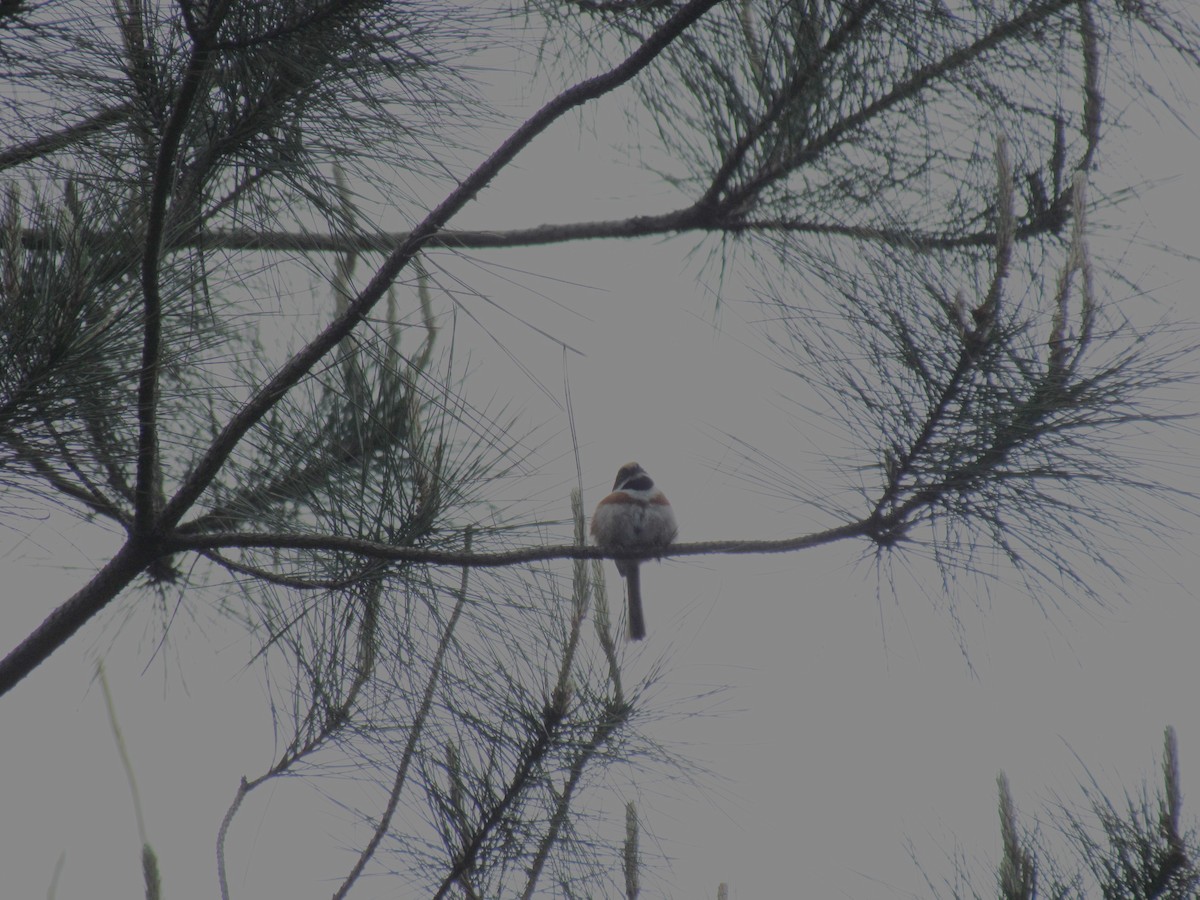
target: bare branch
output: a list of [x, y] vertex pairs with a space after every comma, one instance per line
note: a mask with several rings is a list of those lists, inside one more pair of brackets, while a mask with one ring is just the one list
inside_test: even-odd
[[388, 562], [478, 568], [504, 567], [557, 559], [589, 560], [600, 559], [650, 559], [719, 554], [749, 554], [793, 552], [854, 537], [874, 536], [875, 520], [868, 518], [807, 535], [771, 540], [741, 540], [677, 543], [662, 551], [615, 553], [595, 546], [553, 545], [490, 553], [436, 550], [393, 545], [351, 537], [334, 535], [234, 532], [176, 536], [165, 540], [162, 545], [165, 552], [203, 551], [224, 548], [299, 550], [350, 554]]
[[88, 583], [53, 611], [48, 617], [0, 662], [0, 695], [7, 692], [59, 647], [98, 611], [104, 607], [154, 562], [158, 555], [155, 549], [140, 542], [131, 540], [126, 543]]
[[230, 900], [226, 870], [225, 844], [229, 829], [236, 814], [251, 789], [246, 779], [242, 777], [234, 798], [223, 817], [218, 830], [217, 845], [217, 870], [220, 892], [222, 900]]

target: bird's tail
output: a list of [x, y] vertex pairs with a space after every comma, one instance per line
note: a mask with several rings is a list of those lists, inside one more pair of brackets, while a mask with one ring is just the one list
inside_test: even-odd
[[630, 640], [643, 640], [646, 636], [646, 632], [640, 585], [640, 565], [631, 565], [626, 573], [628, 601], [628, 632]]

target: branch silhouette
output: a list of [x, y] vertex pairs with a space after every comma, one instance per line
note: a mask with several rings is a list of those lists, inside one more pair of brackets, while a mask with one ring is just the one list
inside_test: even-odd
[[222, 549], [277, 549], [350, 553], [366, 558], [390, 562], [476, 568], [496, 568], [557, 559], [636, 559], [641, 560], [702, 555], [780, 553], [797, 551], [854, 537], [868, 537], [877, 533], [881, 527], [875, 518], [867, 518], [806, 535], [774, 540], [738, 540], [677, 543], [663, 550], [616, 553], [599, 547], [567, 544], [525, 548], [487, 553], [450, 550], [433, 550], [402, 546], [338, 535], [236, 532], [176, 536], [165, 541], [163, 547], [166, 552], [211, 551]]
[[[731, 234], [788, 232], [818, 236], [839, 237], [867, 243], [929, 251], [993, 246], [997, 237], [993, 230], [984, 228], [958, 233], [922, 232], [909, 227], [883, 227], [787, 216], [751, 218], [733, 212], [724, 205], [708, 209], [693, 205], [665, 213], [595, 221], [548, 223], [523, 228], [443, 229], [425, 240], [423, 247], [468, 250], [520, 248], [589, 240], [618, 240], [696, 232]], [[409, 239], [411, 232], [399, 232], [343, 234], [218, 228], [183, 236], [176, 247], [245, 252], [384, 253]], [[1065, 194], [1021, 223], [1015, 234], [1024, 240], [1060, 231], [1066, 220]], [[42, 250], [55, 246], [56, 236], [48, 231], [34, 229], [23, 232], [23, 246]]]
[[[428, 241], [483, 190], [526, 146], [565, 114], [624, 85], [652, 63], [665, 49], [716, 4], [718, 0], [694, 0], [682, 6], [622, 61], [607, 71], [581, 81], [562, 91], [521, 124], [435, 207], [382, 262], [366, 286], [335, 319], [268, 378], [225, 425], [183, 479], [173, 496], [152, 517], [143, 512], [138, 526], [121, 549], [90, 581], [56, 609], [0, 662], [0, 695], [6, 693], [72, 636], [170, 548], [178, 524], [208, 488], [245, 437], [315, 365], [351, 334], [385, 295], [403, 269], [424, 249]], [[144, 411], [140, 417], [144, 434], [152, 421]], [[139, 460], [147, 459], [148, 441], [141, 441]], [[146, 347], [157, 343], [147, 323]], [[150, 469], [140, 460], [139, 475]], [[146, 478], [139, 477], [139, 487], [147, 489]], [[144, 389], [139, 411], [147, 404]]]
[[[819, 52], [778, 89], [773, 100], [744, 125], [742, 138], [722, 158], [711, 161], [712, 169], [691, 204], [670, 211], [608, 220], [540, 224], [532, 227], [458, 230], [441, 229], [433, 233], [326, 234], [303, 231], [270, 231], [257, 227], [204, 227], [172, 235], [174, 249], [347, 253], [362, 252], [387, 253], [415, 239], [422, 248], [491, 249], [537, 246], [589, 239], [625, 239], [693, 232], [728, 234], [789, 233], [846, 238], [872, 244], [904, 247], [924, 251], [993, 246], [997, 235], [990, 229], [969, 227], [924, 231], [917, 220], [895, 225], [829, 219], [818, 207], [801, 216], [771, 210], [766, 191], [818, 162], [850, 136], [865, 129], [996, 47], [1042, 25], [1076, 3], [1072, 0], [1046, 0], [1000, 22], [976, 40], [953, 47], [878, 95], [866, 98], [788, 153], [770, 160], [749, 160], [750, 151], [761, 148], [823, 67], [833, 65], [868, 38], [865, 27], [879, 3], [865, 0], [850, 9]], [[1016, 236], [1024, 240], [1060, 232], [1065, 221], [1070, 189], [1062, 189], [1064, 159], [1050, 161], [1054, 192], [1029, 208], [1018, 223]], [[1084, 148], [1076, 169], [1088, 170], [1099, 140], [1099, 92], [1095, 84], [1095, 37], [1085, 5], [1080, 12], [1085, 74]], [[39, 139], [0, 156], [0, 168], [56, 150], [122, 120], [129, 110], [123, 107], [108, 110], [79, 125]], [[22, 243], [29, 248], [52, 248], [58, 239], [52, 229], [29, 229], [22, 233]]]

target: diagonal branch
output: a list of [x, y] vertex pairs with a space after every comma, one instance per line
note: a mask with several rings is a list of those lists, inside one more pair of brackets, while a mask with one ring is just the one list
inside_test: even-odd
[[[246, 433], [322, 358], [363, 320], [410, 261], [422, 250], [426, 242], [479, 193], [525, 147], [564, 114], [619, 87], [640, 73], [674, 40], [716, 4], [717, 0], [690, 0], [621, 63], [607, 72], [580, 82], [557, 95], [517, 129], [410, 233], [403, 243], [395, 249], [361, 293], [322, 332], [281, 367], [228, 422], [163, 509], [153, 531], [136, 529], [127, 544], [93, 579], [59, 607], [0, 663], [0, 695], [6, 692], [70, 638], [79, 628], [108, 604], [163, 552], [163, 542], [205, 491]], [[153, 487], [143, 479], [152, 475], [154, 397], [156, 374], [158, 347], [148, 324], [143, 356], [142, 391], [139, 395], [139, 418], [145, 438], [139, 445], [139, 488]], [[157, 304], [147, 297], [147, 311], [159, 315]], [[147, 247], [156, 257], [161, 246]]]
[[534, 139], [564, 114], [625, 84], [653, 61], [661, 51], [715, 4], [718, 0], [693, 0], [685, 5], [628, 57], [612, 70], [574, 85], [556, 96], [526, 121], [429, 214], [388, 257], [365, 288], [326, 329], [292, 357], [269, 379], [228, 423], [163, 510], [162, 520], [165, 528], [174, 528], [206, 488], [242, 438], [310, 369], [357, 326], [383, 296], [407, 264], [422, 250], [426, 242], [472, 199]]
[[[821, 65], [844, 45], [863, 23], [866, 17], [878, 4], [878, 0], [863, 0], [858, 5], [850, 9], [841, 25], [829, 37], [825, 44], [806, 66], [796, 74], [758, 121], [749, 128], [746, 133], [729, 152], [714, 177], [702, 201], [705, 206], [716, 207], [720, 201], [720, 196], [726, 189], [744, 160], [756, 143], [762, 139], [786, 112], [793, 99], [818, 72]], [[740, 197], [751, 196], [758, 188], [738, 191]]]
[[562, 726], [558, 710], [548, 710], [547, 719], [535, 738], [524, 747], [504, 793], [493, 802], [474, 829], [433, 896], [433, 900], [443, 900], [459, 882], [467, 877], [475, 866], [489, 838], [500, 828], [513, 807], [533, 784], [541, 767], [556, 745]]
[[132, 107], [128, 103], [104, 109], [88, 118], [55, 132], [39, 136], [0, 152], [0, 171], [13, 167], [67, 148], [91, 135], [122, 121], [130, 114]]
[[140, 541], [130, 540], [83, 587], [57, 608], [29, 635], [0, 662], [0, 696], [7, 692], [59, 647], [87, 621], [122, 591], [158, 557], [154, 547]]
[[[60, 494], [82, 503], [91, 513], [103, 516], [122, 525], [128, 526], [129, 518], [121, 507], [94, 485], [78, 467], [70, 465], [77, 481], [73, 481], [50, 464], [45, 454], [34, 447], [15, 430], [5, 429], [0, 434], [15, 453], [15, 458], [26, 464], [42, 480]], [[70, 455], [60, 451], [62, 457], [71, 465]]]
[[800, 166], [812, 161], [872, 119], [921, 93], [932, 83], [977, 60], [984, 54], [1013, 37], [1029, 30], [1079, 0], [1047, 0], [1032, 6], [1020, 15], [1002, 22], [978, 39], [915, 71], [884, 94], [851, 114], [842, 118], [791, 155], [772, 166], [766, 166], [725, 202], [733, 201], [735, 207]]

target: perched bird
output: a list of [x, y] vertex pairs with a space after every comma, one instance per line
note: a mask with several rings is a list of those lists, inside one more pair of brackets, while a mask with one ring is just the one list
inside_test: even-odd
[[[676, 538], [677, 526], [671, 505], [663, 493], [639, 464], [631, 461], [619, 469], [611, 492], [598, 503], [593, 515], [590, 528], [593, 538], [598, 546], [615, 552], [624, 549], [643, 551], [666, 548]], [[615, 562], [619, 572], [627, 582], [629, 638], [635, 640], [643, 639], [646, 635], [640, 587], [640, 561], [616, 558]]]

